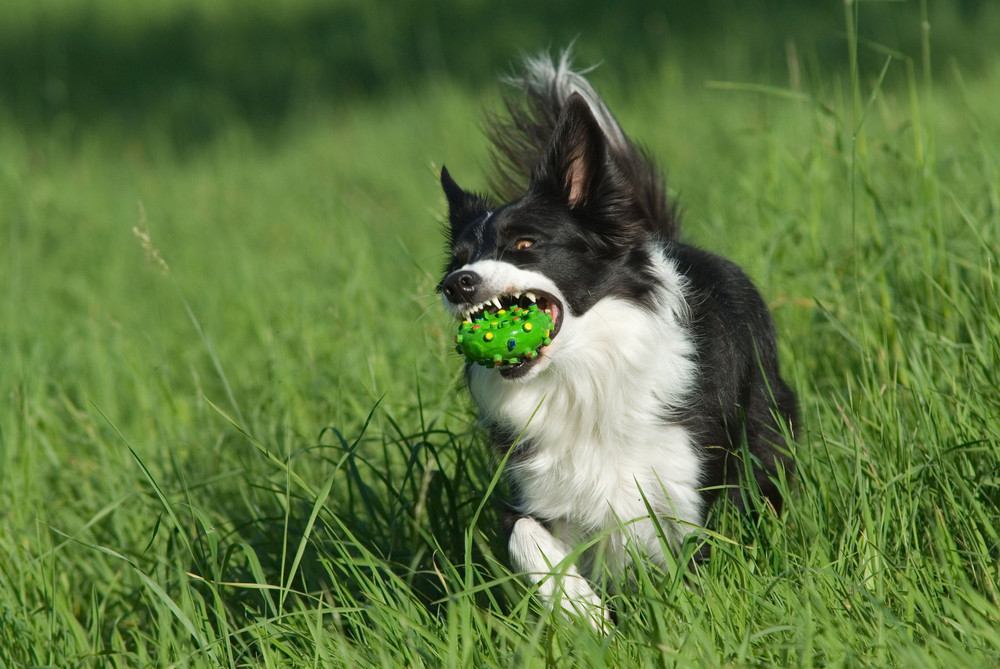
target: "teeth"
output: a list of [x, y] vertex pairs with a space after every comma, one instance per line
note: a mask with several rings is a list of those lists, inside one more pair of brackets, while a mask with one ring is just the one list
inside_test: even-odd
[[534, 291], [514, 291], [501, 295], [497, 295], [481, 303], [471, 306], [462, 313], [465, 320], [469, 320], [482, 315], [484, 311], [491, 310], [499, 310], [504, 309], [504, 302], [513, 305], [517, 305], [522, 298], [526, 298], [533, 303], [537, 303], [539, 298]]

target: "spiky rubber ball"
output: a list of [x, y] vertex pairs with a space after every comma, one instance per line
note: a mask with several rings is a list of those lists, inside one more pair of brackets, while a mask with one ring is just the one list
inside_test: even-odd
[[516, 305], [508, 309], [501, 309], [493, 313], [486, 311], [460, 323], [455, 339], [456, 351], [465, 356], [468, 362], [490, 367], [505, 365], [514, 365], [537, 357], [541, 348], [550, 343], [553, 324], [551, 316], [534, 303], [525, 308]]

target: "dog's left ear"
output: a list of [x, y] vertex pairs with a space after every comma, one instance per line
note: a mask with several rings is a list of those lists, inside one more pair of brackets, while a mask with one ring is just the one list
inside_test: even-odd
[[563, 200], [570, 209], [577, 209], [592, 203], [605, 190], [600, 186], [608, 176], [610, 165], [608, 161], [607, 140], [588, 103], [579, 93], [573, 93], [567, 100], [548, 146], [546, 154], [535, 175], [535, 182], [544, 181], [560, 193]]

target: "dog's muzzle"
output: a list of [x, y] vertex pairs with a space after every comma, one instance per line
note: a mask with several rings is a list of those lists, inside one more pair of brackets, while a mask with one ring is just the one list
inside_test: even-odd
[[442, 293], [448, 301], [455, 305], [476, 303], [477, 292], [482, 282], [480, 275], [470, 270], [458, 270], [450, 274], [442, 281], [441, 286]]

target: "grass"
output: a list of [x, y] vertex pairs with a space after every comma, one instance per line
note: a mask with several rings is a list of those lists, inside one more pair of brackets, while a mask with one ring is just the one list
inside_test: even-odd
[[[839, 65], [800, 43], [795, 77], [730, 77], [688, 58], [658, 60], [642, 80], [618, 81], [610, 60], [593, 75], [628, 129], [661, 157], [683, 204], [688, 238], [737, 260], [756, 279], [776, 315], [784, 368], [801, 397], [803, 424], [796, 448], [799, 469], [785, 514], [752, 523], [721, 507], [710, 519], [712, 559], [696, 568], [636, 568], [634, 589], [613, 597], [620, 623], [607, 638], [546, 612], [506, 564], [495, 504], [505, 493], [459, 385], [459, 362], [446, 344], [449, 328], [433, 290], [442, 258], [438, 224], [445, 208], [433, 172], [444, 161], [464, 185], [485, 184], [479, 101], [496, 99], [441, 78], [423, 79], [399, 91], [345, 101], [319, 98], [267, 124], [224, 105], [207, 134], [181, 132], [156, 112], [134, 119], [64, 111], [33, 122], [14, 95], [0, 105], [0, 287], [0, 385], [7, 400], [0, 409], [0, 666], [162, 667], [321, 666], [1000, 666], [1000, 145], [999, 56], [987, 54], [968, 67], [935, 45], [956, 42], [953, 25], [931, 15], [929, 37], [916, 21], [893, 27], [907, 39], [886, 47], [865, 3], [826, 31], [848, 34]], [[692, 538], [677, 562], [700, 547]]]

